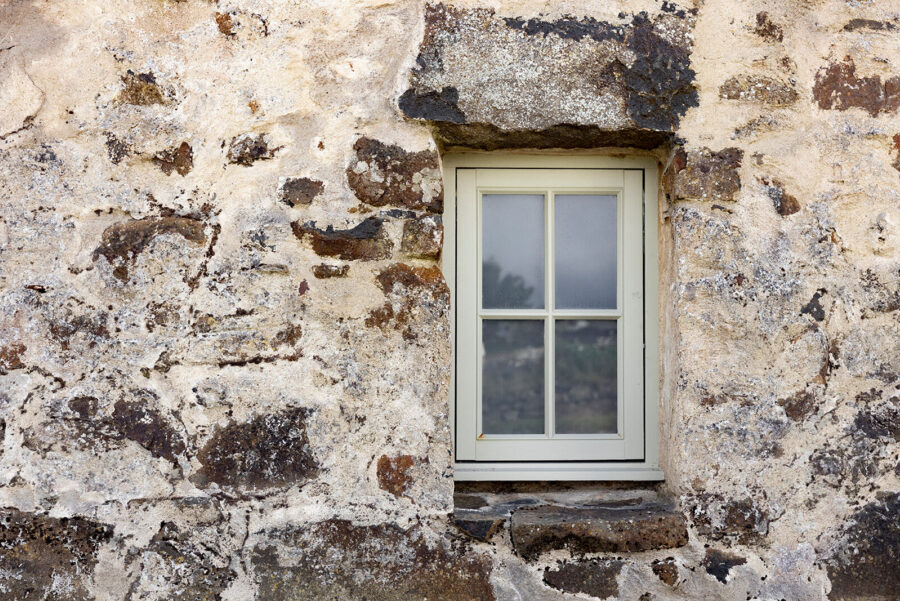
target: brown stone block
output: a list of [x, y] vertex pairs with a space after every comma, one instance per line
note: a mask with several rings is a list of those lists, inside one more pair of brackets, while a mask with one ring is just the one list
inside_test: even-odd
[[687, 544], [688, 538], [685, 521], [682, 515], [666, 507], [650, 504], [636, 507], [610, 508], [573, 508], [554, 506], [544, 506], [516, 511], [511, 518], [511, 537], [516, 553], [527, 558], [533, 558], [546, 551], [565, 549], [578, 553], [609, 552], [633, 552], [678, 547]]
[[736, 194], [741, 188], [740, 169], [743, 157], [743, 151], [737, 148], [727, 148], [717, 152], [706, 148], [696, 151], [686, 152], [682, 150], [677, 151], [667, 174], [671, 178], [670, 187], [675, 200], [733, 201]]

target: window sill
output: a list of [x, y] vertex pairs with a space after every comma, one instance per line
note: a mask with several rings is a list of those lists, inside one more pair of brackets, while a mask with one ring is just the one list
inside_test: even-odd
[[578, 481], [664, 481], [664, 475], [660, 467], [644, 462], [612, 463], [500, 463], [481, 462], [474, 463], [454, 463], [454, 480], [459, 481], [559, 481], [563, 480]]

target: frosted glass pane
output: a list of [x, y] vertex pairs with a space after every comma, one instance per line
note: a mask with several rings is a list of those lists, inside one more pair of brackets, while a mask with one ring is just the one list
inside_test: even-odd
[[482, 393], [482, 432], [486, 434], [544, 434], [544, 322], [540, 320], [483, 320], [482, 325], [483, 342]]
[[482, 306], [487, 309], [508, 308], [543, 308], [545, 292], [544, 267], [544, 195], [498, 194], [484, 194], [482, 200]]
[[556, 309], [616, 309], [617, 196], [599, 195], [556, 195], [555, 200], [555, 264], [556, 276], [555, 299]]
[[556, 434], [617, 433], [617, 368], [616, 321], [556, 320], [555, 325], [555, 404]]

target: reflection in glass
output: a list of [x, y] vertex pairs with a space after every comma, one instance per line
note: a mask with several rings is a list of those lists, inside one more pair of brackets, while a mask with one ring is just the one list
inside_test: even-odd
[[487, 309], [508, 308], [544, 308], [544, 195], [503, 194], [484, 194], [482, 200], [482, 307]]
[[556, 434], [617, 433], [617, 353], [615, 320], [556, 320], [555, 325], [555, 403]]
[[612, 195], [557, 195], [554, 200], [555, 208], [555, 267], [556, 273], [555, 302], [556, 308], [565, 309], [616, 309], [617, 197]]
[[483, 320], [482, 325], [483, 353], [482, 386], [482, 434], [544, 434], [544, 322], [540, 320]]

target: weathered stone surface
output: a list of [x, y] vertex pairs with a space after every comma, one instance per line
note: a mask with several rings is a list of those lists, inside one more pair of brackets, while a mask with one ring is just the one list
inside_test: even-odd
[[311, 204], [314, 198], [319, 195], [324, 191], [324, 185], [321, 181], [305, 177], [299, 178], [287, 178], [281, 187], [280, 192], [280, 197], [281, 201], [293, 207], [307, 205]]
[[856, 599], [864, 599], [876, 601], [887, 601], [895, 597], [900, 587], [900, 575], [896, 568], [900, 560], [900, 523], [897, 519], [897, 513], [900, 509], [900, 494], [895, 492], [881, 495], [879, 499], [863, 507], [853, 515], [852, 520], [843, 533], [826, 566], [831, 586], [828, 598], [833, 601]]
[[438, 155], [432, 151], [408, 152], [399, 146], [386, 144], [378, 140], [362, 137], [356, 141], [353, 147], [357, 160], [352, 161], [346, 172], [349, 186], [360, 200], [370, 205], [379, 207], [389, 205], [440, 212], [443, 205], [443, 190]]
[[0, 588], [4, 599], [11, 601], [29, 601], [33, 599], [62, 599], [74, 601], [87, 601], [95, 597], [90, 591], [89, 578], [96, 564], [98, 547], [112, 537], [113, 530], [110, 526], [80, 517], [64, 518], [52, 518], [45, 515], [24, 512], [14, 509], [2, 509], [0, 513]]
[[394, 245], [383, 230], [383, 219], [376, 217], [370, 217], [352, 228], [343, 230], [335, 230], [332, 225], [323, 230], [317, 228], [313, 222], [302, 224], [298, 221], [291, 224], [295, 236], [301, 240], [310, 239], [313, 251], [320, 256], [330, 256], [345, 260], [357, 260], [368, 261], [388, 258]]
[[156, 237], [167, 235], [176, 235], [195, 245], [202, 245], [206, 243], [205, 225], [197, 219], [181, 217], [154, 217], [124, 222], [111, 226], [104, 231], [99, 245], [93, 255], [95, 261], [102, 255], [113, 268], [113, 275], [120, 280], [127, 281], [129, 277], [129, 265], [134, 263], [140, 253], [144, 251]]
[[544, 572], [543, 580], [548, 585], [568, 593], [581, 593], [600, 599], [619, 596], [617, 577], [625, 564], [619, 560], [585, 560], [576, 562], [560, 562], [556, 568], [552, 570], [548, 568]]
[[319, 264], [312, 267], [314, 276], [319, 279], [338, 278], [345, 277], [349, 271], [349, 265], [341, 265]]
[[731, 569], [736, 566], [746, 564], [746, 558], [730, 552], [709, 548], [706, 552], [702, 564], [708, 574], [714, 577], [723, 584], [727, 583]]
[[416, 334], [413, 326], [421, 310], [443, 312], [449, 299], [449, 291], [439, 267], [418, 267], [396, 262], [380, 272], [376, 279], [379, 286], [388, 299], [384, 305], [370, 312], [365, 322], [367, 326], [385, 329], [392, 326], [396, 330], [402, 330], [404, 339], [415, 340]]
[[169, 175], [174, 171], [180, 175], [185, 176], [190, 172], [193, 167], [193, 154], [191, 146], [187, 142], [183, 142], [176, 148], [171, 148], [156, 154], [153, 160], [154, 163], [158, 165], [165, 174]]
[[43, 93], [34, 83], [20, 63], [14, 59], [0, 60], [0, 106], [6, 107], [0, 116], [0, 140], [16, 132], [22, 131], [29, 127], [33, 120], [43, 101]]
[[453, 499], [455, 508], [460, 509], [478, 509], [489, 505], [488, 501], [483, 496], [472, 494], [456, 493]]
[[[590, 18], [561, 17], [555, 21], [499, 15], [488, 9], [462, 9], [443, 4], [427, 6], [426, 29], [409, 89], [400, 98], [399, 105], [408, 117], [434, 122], [444, 140], [480, 147], [478, 131], [458, 127], [484, 124], [508, 132], [551, 132], [538, 147], [552, 146], [557, 126], [586, 126], [608, 131], [626, 130], [672, 131], [685, 111], [698, 102], [690, 60], [690, 44], [684, 33], [692, 26], [693, 14], [682, 11], [651, 19], [644, 13], [632, 16], [629, 23], [609, 23]], [[526, 144], [509, 142], [519, 148]], [[628, 145], [627, 135], [621, 142]]]
[[882, 113], [894, 113], [900, 106], [900, 75], [889, 78], [882, 83], [880, 75], [865, 77], [857, 76], [855, 63], [849, 56], [843, 62], [831, 62], [819, 69], [816, 75], [813, 95], [820, 109], [845, 111], [852, 108], [861, 108], [874, 117]]
[[786, 414], [794, 421], [801, 421], [815, 411], [817, 402], [816, 396], [808, 390], [804, 390], [790, 397], [783, 399], [779, 399], [778, 404], [783, 407]]
[[678, 149], [667, 173], [670, 180], [669, 186], [672, 191], [673, 200], [693, 199], [720, 202], [721, 201], [732, 201], [741, 188], [740, 169], [743, 157], [743, 151], [736, 148], [727, 148], [717, 152], [705, 148], [689, 152]]
[[453, 524], [461, 531], [475, 539], [482, 541], [489, 541], [503, 527], [507, 520], [506, 516], [499, 516], [491, 512], [483, 512], [467, 510], [456, 510], [453, 515]]
[[443, 228], [441, 216], [436, 215], [426, 215], [418, 218], [405, 220], [401, 245], [401, 252], [410, 257], [428, 259], [439, 259], [443, 244]]
[[261, 489], [287, 486], [302, 485], [318, 474], [318, 465], [313, 455], [307, 435], [306, 422], [311, 412], [304, 408], [295, 408], [280, 413], [259, 416], [246, 423], [234, 423], [216, 430], [211, 438], [199, 452], [197, 457], [203, 467], [191, 478], [200, 486], [208, 486], [213, 483], [238, 489]]
[[412, 478], [407, 472], [415, 465], [415, 459], [410, 455], [405, 454], [392, 457], [383, 454], [379, 459], [377, 465], [377, 476], [379, 487], [397, 497], [404, 496], [412, 483]]
[[799, 94], [790, 84], [767, 76], [743, 75], [730, 78], [720, 86], [719, 91], [720, 97], [724, 99], [757, 102], [778, 107], [790, 105], [797, 101]]
[[266, 134], [255, 134], [247, 133], [232, 138], [229, 147], [226, 158], [229, 163], [247, 166], [251, 166], [255, 161], [272, 159], [281, 147], [270, 148]]
[[134, 105], [145, 105], [162, 104], [167, 101], [164, 91], [157, 83], [155, 75], [151, 72], [142, 73], [138, 73], [128, 70], [125, 74], [121, 76], [123, 87], [117, 98], [121, 102]]
[[767, 193], [772, 201], [776, 211], [780, 216], [785, 217], [797, 213], [801, 208], [799, 201], [785, 190], [784, 186], [779, 180], [775, 179], [771, 180], [771, 184], [768, 179], [762, 179]]
[[768, 12], [764, 11], [760, 11], [756, 16], [756, 25], [754, 29], [754, 33], [766, 39], [776, 42], [782, 42], [784, 34], [783, 28], [772, 20]]
[[260, 546], [254, 550], [252, 562], [260, 588], [260, 599], [267, 601], [291, 601], [328, 599], [336, 601], [420, 601], [424, 599], [439, 599], [443, 601], [494, 601], [495, 597], [489, 579], [491, 568], [488, 559], [462, 549], [449, 548], [442, 543], [428, 541], [423, 533], [414, 529], [405, 531], [392, 524], [365, 526], [354, 526], [347, 521], [332, 520], [297, 531], [272, 534], [274, 540], [283, 539], [285, 548], [280, 554], [271, 546]]
[[574, 553], [609, 552], [630, 552], [679, 547], [687, 544], [687, 531], [684, 519], [679, 513], [667, 508], [648, 504], [639, 507], [607, 508], [571, 508], [555, 506], [544, 506], [519, 510], [513, 513], [511, 521], [511, 538], [516, 553], [526, 558], [535, 557], [543, 552], [558, 549], [567, 549]]
[[711, 539], [735, 541], [745, 544], [761, 540], [768, 533], [769, 515], [767, 509], [751, 498], [724, 499], [721, 495], [705, 493], [698, 496], [688, 504], [688, 512], [698, 533]]
[[882, 21], [873, 19], [859, 18], [854, 18], [845, 24], [842, 31], [872, 30], [873, 31], [892, 31], [900, 29], [900, 24], [892, 21]]
[[679, 577], [679, 573], [678, 566], [674, 558], [669, 557], [663, 560], [656, 560], [652, 562], [651, 567], [654, 574], [663, 582], [669, 586], [674, 586], [677, 584]]

